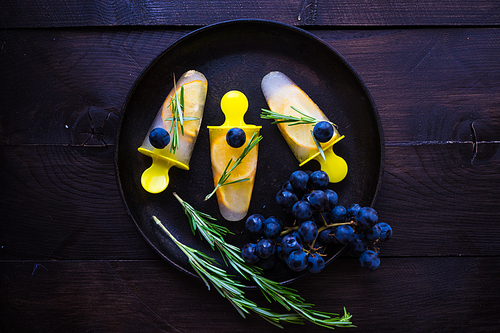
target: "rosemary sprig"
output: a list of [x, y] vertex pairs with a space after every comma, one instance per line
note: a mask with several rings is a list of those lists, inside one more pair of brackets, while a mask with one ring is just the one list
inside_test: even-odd
[[228, 162], [220, 178], [219, 179], [217, 184], [212, 192], [205, 197], [205, 201], [211, 198], [216, 192], [219, 188], [223, 186], [241, 182], [247, 181], [251, 178], [245, 178], [239, 179], [229, 182], [227, 182], [230, 176], [232, 171], [239, 165], [240, 165], [242, 161], [253, 148], [262, 140], [262, 136], [257, 136], [257, 133], [255, 132], [240, 155], [231, 167], [230, 166], [233, 160], [232, 157]]
[[245, 314], [247, 314], [251, 311], [257, 314], [270, 323], [280, 328], [284, 328], [279, 322], [285, 322], [299, 324], [303, 323], [300, 316], [293, 314], [282, 314], [274, 312], [266, 308], [261, 308], [254, 302], [245, 297], [242, 289], [245, 286], [232, 278], [225, 270], [215, 266], [216, 260], [202, 252], [188, 246], [177, 240], [161, 222], [155, 215], [153, 219], [181, 250], [187, 257], [190, 264], [203, 281], [210, 291], [211, 285], [218, 291], [220, 295], [227, 299], [235, 308], [242, 317], [246, 318]]
[[171, 141], [170, 152], [173, 151], [174, 155], [179, 146], [179, 129], [182, 135], [184, 135], [184, 121], [191, 120], [196, 120], [199, 118], [193, 117], [184, 117], [184, 86], [181, 86], [179, 95], [177, 92], [176, 82], [174, 76], [174, 93], [167, 107], [171, 108], [172, 117], [169, 117], [165, 119], [171, 121], [170, 133], [172, 138]]
[[[298, 117], [289, 115], [286, 115], [266, 109], [261, 109], [261, 113], [260, 117], [263, 119], [269, 119], [274, 120], [271, 124], [287, 123], [289, 127], [290, 126], [298, 125], [303, 124], [315, 124], [324, 120], [319, 120], [315, 118], [304, 113], [295, 107], [294, 106], [290, 106], [292, 109], [302, 115], [302, 117]], [[330, 122], [333, 126], [338, 127], [335, 124]]]
[[[352, 316], [344, 310], [344, 314], [341, 318], [338, 314], [324, 312], [313, 309], [314, 304], [308, 303], [293, 289], [282, 285], [274, 281], [262, 276], [262, 270], [256, 266], [247, 264], [241, 257], [241, 250], [237, 247], [224, 241], [224, 236], [230, 233], [228, 229], [211, 222], [206, 219], [209, 215], [197, 211], [191, 205], [184, 201], [175, 193], [173, 194], [182, 206], [190, 224], [193, 232], [198, 229], [202, 237], [210, 244], [213, 249], [217, 248], [223, 257], [226, 264], [228, 264], [246, 279], [254, 282], [259, 288], [269, 302], [273, 300], [277, 302], [289, 311], [293, 310], [297, 314], [303, 319], [313, 323], [317, 325], [329, 328], [340, 327], [354, 327], [350, 320]], [[210, 221], [216, 219], [209, 217]]]

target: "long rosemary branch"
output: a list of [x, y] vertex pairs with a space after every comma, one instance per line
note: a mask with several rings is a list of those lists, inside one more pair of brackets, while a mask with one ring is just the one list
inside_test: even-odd
[[[241, 257], [241, 250], [237, 247], [224, 241], [224, 237], [229, 233], [228, 229], [211, 222], [206, 219], [209, 215], [197, 211], [191, 205], [184, 201], [175, 193], [173, 193], [176, 198], [182, 206], [191, 226], [193, 232], [198, 229], [202, 237], [210, 244], [213, 249], [217, 248], [223, 257], [225, 262], [231, 266], [241, 275], [246, 279], [255, 282], [269, 302], [273, 300], [279, 303], [288, 311], [292, 310], [304, 319], [317, 325], [329, 328], [340, 327], [353, 327], [352, 322], [350, 320], [352, 316], [346, 312], [344, 307], [344, 314], [341, 318], [338, 314], [319, 311], [313, 309], [314, 304], [308, 303], [293, 289], [282, 285], [274, 281], [262, 276], [262, 270], [255, 266], [247, 264]], [[210, 221], [216, 219], [209, 217]]]
[[282, 328], [281, 322], [297, 324], [303, 324], [301, 317], [295, 314], [279, 314], [268, 309], [260, 307], [254, 302], [245, 297], [242, 288], [245, 286], [232, 278], [225, 270], [215, 266], [216, 260], [202, 252], [188, 246], [177, 240], [155, 215], [153, 219], [181, 250], [187, 257], [190, 264], [206, 285], [208, 289], [212, 286], [218, 291], [220, 295], [227, 299], [235, 308], [240, 315], [245, 319], [250, 310], [257, 314], [267, 321], [276, 326]]

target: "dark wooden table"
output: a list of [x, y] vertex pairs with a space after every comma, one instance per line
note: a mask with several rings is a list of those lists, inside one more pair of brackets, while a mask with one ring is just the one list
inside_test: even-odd
[[[243, 320], [215, 291], [208, 292], [203, 284], [166, 263], [144, 241], [125, 210], [119, 191], [114, 169], [115, 135], [126, 96], [143, 69], [167, 47], [196, 28], [226, 20], [248, 18], [272, 20], [301, 27], [330, 44], [352, 64], [366, 84], [378, 108], [385, 137], [385, 167], [380, 194], [375, 206], [381, 219], [394, 227], [395, 237], [383, 246], [382, 267], [371, 273], [360, 268], [357, 259], [345, 255], [328, 266], [325, 271], [292, 284], [307, 301], [315, 303], [319, 310], [338, 312], [346, 306], [358, 328], [339, 330], [351, 332], [496, 332], [500, 327], [500, 152], [500, 6], [497, 0], [413, 1], [313, 1], [309, 0], [207, 1], [48, 1], [1, 1], [0, 8], [0, 332], [280, 332], [255, 315]], [[328, 331], [307, 323], [305, 327], [286, 325], [285, 332]], [[262, 301], [259, 292], [248, 291], [249, 296]]]

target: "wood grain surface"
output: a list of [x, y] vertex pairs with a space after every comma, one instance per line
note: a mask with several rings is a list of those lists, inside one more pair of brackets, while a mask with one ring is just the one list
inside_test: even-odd
[[[499, 328], [500, 227], [500, 65], [500, 10], [496, 1], [297, 1], [211, 2], [181, 1], [167, 4], [157, 1], [129, 1], [125, 6], [111, 1], [66, 1], [60, 5], [47, 1], [7, 1], [0, 3], [0, 279], [0, 332], [277, 332], [330, 331], [310, 324], [276, 329], [254, 315], [242, 319], [227, 301], [159, 258], [139, 234], [126, 211], [119, 192], [114, 167], [115, 136], [126, 97], [140, 73], [159, 53], [195, 28], [230, 19], [254, 17], [302, 26], [340, 52], [363, 78], [379, 112], [385, 138], [385, 169], [376, 208], [380, 219], [394, 227], [394, 237], [381, 248], [382, 267], [373, 273], [360, 269], [357, 259], [344, 255], [327, 267], [323, 273], [294, 282], [291, 286], [321, 310], [341, 313], [346, 306], [358, 328], [338, 330], [348, 332], [497, 332]], [[248, 295], [262, 305], [269, 306], [260, 293], [249, 289]]]

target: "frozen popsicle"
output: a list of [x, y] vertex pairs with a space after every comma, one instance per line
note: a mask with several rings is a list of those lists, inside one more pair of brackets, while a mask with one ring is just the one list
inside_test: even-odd
[[[144, 189], [151, 193], [159, 193], [166, 189], [169, 183], [169, 169], [174, 166], [188, 171], [191, 156], [199, 131], [203, 114], [207, 92], [207, 80], [203, 74], [194, 70], [190, 70], [183, 74], [174, 85], [157, 114], [138, 151], [152, 158], [152, 165], [144, 171], [141, 177], [141, 183]], [[182, 117], [182, 126], [180, 121]]]
[[[261, 138], [259, 134], [261, 126], [247, 125], [244, 120], [244, 116], [248, 108], [248, 100], [243, 93], [234, 90], [226, 93], [221, 100], [221, 108], [225, 116], [225, 122], [220, 126], [208, 126], [211, 150], [211, 160], [216, 196], [221, 214], [227, 221], [238, 221], [244, 218], [248, 211], [251, 199], [255, 178], [258, 156], [258, 143]], [[238, 165], [231, 171], [225, 185], [217, 187], [222, 176], [236, 164]], [[247, 152], [242, 160], [241, 157], [243, 152]], [[235, 182], [246, 178], [246, 181]], [[242, 162], [237, 164], [239, 158]]]
[[[314, 159], [320, 163], [321, 169], [328, 174], [330, 182], [334, 183], [339, 182], [344, 179], [347, 174], [347, 164], [344, 159], [336, 155], [333, 151], [333, 145], [345, 137], [339, 134], [337, 127], [333, 126], [333, 136], [326, 142], [320, 142], [316, 143], [312, 133], [315, 123], [290, 125], [287, 123], [278, 123], [277, 125], [281, 133], [301, 166]], [[261, 82], [261, 87], [265, 98], [271, 111], [287, 116], [302, 117], [305, 115], [309, 116], [319, 121], [330, 121], [327, 117], [305, 92], [283, 73], [277, 71], [273, 71], [264, 76]], [[321, 145], [324, 154], [322, 155], [318, 148], [317, 144]]]

